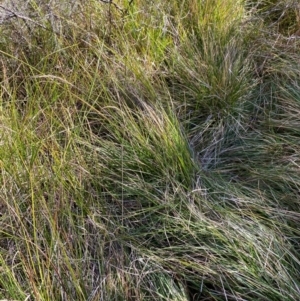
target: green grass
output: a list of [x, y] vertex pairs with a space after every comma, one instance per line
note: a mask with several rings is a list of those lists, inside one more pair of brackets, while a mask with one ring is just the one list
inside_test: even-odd
[[71, 6], [39, 0], [30, 2], [25, 12], [2, 22], [0, 31], [0, 204], [0, 299], [23, 300], [152, 301], [231, 300], [292, 301], [299, 300], [300, 290], [300, 126], [300, 38], [294, 35], [300, 27], [300, 7], [297, 2], [288, 0], [241, 0], [145, 1], [141, 0], [105, 2], [91, 0]]

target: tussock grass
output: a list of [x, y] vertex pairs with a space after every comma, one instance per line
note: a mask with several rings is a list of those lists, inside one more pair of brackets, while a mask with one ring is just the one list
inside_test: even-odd
[[142, 0], [105, 2], [92, 0], [85, 3], [70, 1], [68, 5], [57, 1], [30, 1], [22, 8], [9, 7], [1, 21], [0, 60], [2, 71], [0, 75], [0, 214], [0, 299], [29, 300], [139, 300], [299, 300], [300, 236], [299, 230], [300, 212], [300, 144], [299, 39], [296, 33], [299, 27], [299, 3], [290, 0], [262, 1], [238, 1], [226, 0], [167, 2]]

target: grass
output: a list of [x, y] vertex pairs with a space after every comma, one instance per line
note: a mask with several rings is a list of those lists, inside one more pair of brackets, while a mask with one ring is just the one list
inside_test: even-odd
[[201, 300], [294, 301], [300, 298], [300, 232], [300, 174], [300, 82], [300, 39], [295, 34], [300, 27], [300, 7], [297, 2], [288, 0], [252, 0], [166, 1], [88, 1], [84, 4], [74, 1], [67, 5], [39, 0], [28, 2], [24, 13], [16, 12], [16, 7], [7, 12], [14, 15], [4, 18], [1, 25], [0, 60], [2, 71], [0, 75], [0, 272], [0, 300], [162, 300], [182, 301]]

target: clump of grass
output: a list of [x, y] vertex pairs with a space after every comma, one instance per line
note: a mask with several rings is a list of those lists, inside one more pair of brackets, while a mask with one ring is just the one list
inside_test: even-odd
[[299, 293], [299, 158], [299, 62], [298, 39], [289, 37], [298, 25], [297, 5], [289, 1], [213, 1], [172, 2], [122, 1], [108, 3], [92, 1], [67, 8], [57, 1], [48, 6], [42, 1], [32, 2], [27, 16], [25, 11], [2, 24], [0, 92], [0, 159], [1, 175], [0, 258], [3, 275], [0, 280], [0, 298], [25, 300], [297, 300]]

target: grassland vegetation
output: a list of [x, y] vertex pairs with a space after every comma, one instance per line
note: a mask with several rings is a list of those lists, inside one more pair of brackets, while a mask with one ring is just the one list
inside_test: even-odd
[[36, 0], [27, 2], [24, 7], [0, 5], [2, 15], [0, 27], [0, 217], [0, 299], [28, 300], [151, 301], [233, 300], [244, 301], [297, 301], [300, 295], [300, 37], [300, 4], [292, 0], [266, 0], [116, 1], [52, 1]]

